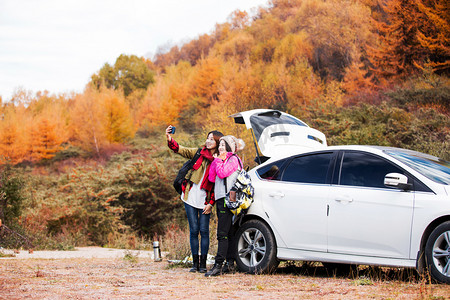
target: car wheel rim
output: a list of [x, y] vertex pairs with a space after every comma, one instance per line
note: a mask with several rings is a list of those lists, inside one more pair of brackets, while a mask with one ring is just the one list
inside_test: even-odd
[[264, 236], [262, 232], [257, 229], [253, 228], [249, 228], [242, 233], [240, 237], [238, 242], [239, 256], [241, 260], [246, 266], [251, 267], [255, 267], [264, 259], [266, 252], [266, 241]]
[[438, 271], [446, 277], [450, 277], [450, 231], [446, 231], [439, 236], [436, 240], [433, 246], [433, 259], [434, 265]]

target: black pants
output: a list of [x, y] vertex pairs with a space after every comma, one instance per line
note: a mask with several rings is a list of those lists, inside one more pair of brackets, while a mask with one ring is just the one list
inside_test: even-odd
[[231, 211], [226, 207], [225, 202], [225, 197], [220, 199], [216, 200], [216, 205], [218, 220], [217, 232], [218, 246], [218, 250], [215, 259], [216, 264], [222, 264], [225, 260], [229, 261], [234, 260], [233, 250], [231, 246], [233, 242], [234, 233], [232, 229], [232, 219], [233, 215]]

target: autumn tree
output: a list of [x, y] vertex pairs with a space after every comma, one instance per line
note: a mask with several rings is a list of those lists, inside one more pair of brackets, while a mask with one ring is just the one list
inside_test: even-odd
[[11, 163], [13, 164], [18, 163], [25, 159], [25, 155], [27, 152], [27, 148], [22, 146], [25, 144], [21, 141], [22, 139], [19, 133], [18, 126], [15, 122], [7, 121], [0, 124], [0, 163]]
[[107, 141], [111, 144], [118, 143], [122, 143], [133, 137], [135, 132], [129, 108], [124, 98], [120, 94], [113, 90], [103, 90], [97, 95], [99, 103], [101, 103], [103, 116], [100, 116], [103, 121], [103, 125]]
[[406, 76], [428, 65], [437, 70], [445, 71], [449, 69], [450, 50], [449, 7], [448, 1], [409, 0], [388, 0], [382, 8], [386, 14], [380, 14], [374, 20], [379, 38], [377, 47], [370, 49], [370, 58], [376, 73], [380, 78], [386, 78]]
[[116, 143], [122, 143], [133, 137], [135, 132], [128, 105], [120, 92], [110, 89], [102, 89], [98, 91], [91, 88], [87, 88], [84, 93], [76, 97], [70, 112], [71, 120], [72, 138], [73, 142], [88, 151], [99, 154], [106, 146]]
[[28, 158], [29, 150], [28, 126], [30, 123], [30, 119], [26, 112], [26, 108], [20, 104], [17, 106], [11, 103], [3, 108], [3, 117], [0, 121], [0, 163], [7, 163], [16, 164]]
[[34, 125], [31, 132], [31, 155], [32, 159], [37, 161], [43, 159], [49, 159], [53, 157], [56, 153], [62, 149], [61, 143], [63, 142], [63, 138], [57, 134], [56, 126], [56, 122], [53, 121], [44, 117], [37, 120]]
[[425, 67], [430, 67], [435, 71], [448, 74], [450, 70], [450, 2], [443, 0], [437, 1], [421, 0], [417, 0], [418, 10], [423, 14], [425, 22], [422, 27], [418, 29], [417, 38], [424, 51], [427, 56], [427, 60], [423, 61], [415, 61], [415, 66], [421, 69]]
[[371, 40], [370, 24], [368, 21], [370, 17], [370, 9], [366, 6], [357, 1], [347, 1], [333, 0], [329, 1], [315, 0], [304, 0], [297, 4], [296, 10], [293, 9], [294, 16], [290, 17], [286, 22], [290, 32], [295, 33], [305, 32], [307, 41], [312, 47], [312, 54], [310, 63], [323, 79], [332, 79], [341, 80], [345, 75], [345, 69], [351, 65], [354, 61], [361, 62], [362, 51]]
[[167, 66], [165, 74], [158, 77], [154, 85], [148, 91], [137, 113], [137, 125], [142, 128], [144, 127], [148, 130], [155, 126], [170, 124], [177, 125], [181, 114], [188, 111], [188, 100], [192, 95], [191, 80], [193, 69], [189, 63], [185, 61], [181, 61], [176, 65]]
[[193, 67], [200, 61], [202, 57], [207, 57], [214, 43], [214, 41], [209, 34], [203, 34], [196, 39], [191, 40], [191, 41], [186, 43], [181, 47], [179, 60], [188, 61]]
[[217, 99], [218, 91], [218, 87], [220, 82], [221, 74], [221, 62], [218, 58], [214, 57], [209, 57], [202, 60], [196, 67], [196, 71], [192, 82], [195, 95], [200, 98], [199, 104], [203, 107], [208, 107], [213, 100]]
[[104, 147], [107, 142], [106, 133], [103, 126], [103, 119], [104, 111], [101, 103], [97, 100], [98, 92], [88, 87], [83, 93], [76, 96], [70, 109], [70, 115], [71, 141], [75, 144], [86, 150], [100, 155], [100, 150]]
[[154, 57], [154, 65], [158, 68], [164, 70], [164, 68], [173, 64], [175, 64], [179, 61], [181, 56], [179, 47], [176, 44], [175, 46], [167, 47], [162, 46], [158, 47], [157, 52]]
[[313, 47], [310, 42], [307, 33], [303, 31], [296, 34], [288, 34], [282, 39], [277, 47], [274, 52], [274, 58], [279, 61], [284, 60], [288, 66], [294, 65], [298, 62], [305, 60], [311, 61], [313, 53]]
[[252, 35], [242, 31], [230, 35], [229, 39], [220, 44], [215, 47], [215, 54], [220, 55], [224, 61], [231, 59], [238, 59], [241, 63], [248, 59], [252, 49], [254, 42]]

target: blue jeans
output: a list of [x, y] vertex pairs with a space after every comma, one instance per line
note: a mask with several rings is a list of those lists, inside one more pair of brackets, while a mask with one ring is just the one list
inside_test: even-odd
[[199, 209], [184, 203], [185, 208], [188, 220], [190, 233], [190, 245], [192, 254], [195, 255], [199, 254], [199, 232], [201, 237], [201, 255], [207, 255], [209, 247], [209, 230], [210, 214], [202, 214], [204, 209]]

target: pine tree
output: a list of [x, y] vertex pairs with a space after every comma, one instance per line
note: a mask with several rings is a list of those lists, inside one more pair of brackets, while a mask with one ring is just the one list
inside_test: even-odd
[[384, 5], [380, 6], [384, 13], [373, 14], [375, 27], [379, 37], [379, 42], [377, 47], [369, 48], [369, 58], [374, 67], [373, 70], [380, 78], [393, 78], [405, 76], [420, 69], [428, 63], [436, 69], [448, 69], [450, 49], [449, 48], [448, 4], [444, 1], [437, 1], [437, 5], [430, 5], [433, 1], [417, 0], [388, 0]]
[[426, 21], [417, 33], [417, 38], [420, 44], [428, 55], [428, 60], [424, 62], [422, 61], [416, 61], [415, 64], [418, 68], [431, 67], [434, 71], [445, 72], [449, 73], [450, 69], [450, 2], [445, 0], [432, 1], [422, 0], [416, 0], [417, 2], [419, 11], [423, 14]]
[[46, 118], [41, 118], [33, 128], [31, 134], [31, 151], [32, 151], [31, 155], [33, 159], [37, 161], [43, 159], [49, 159], [53, 157], [56, 153], [62, 149], [61, 144], [63, 139], [56, 133], [56, 124], [50, 120]]

